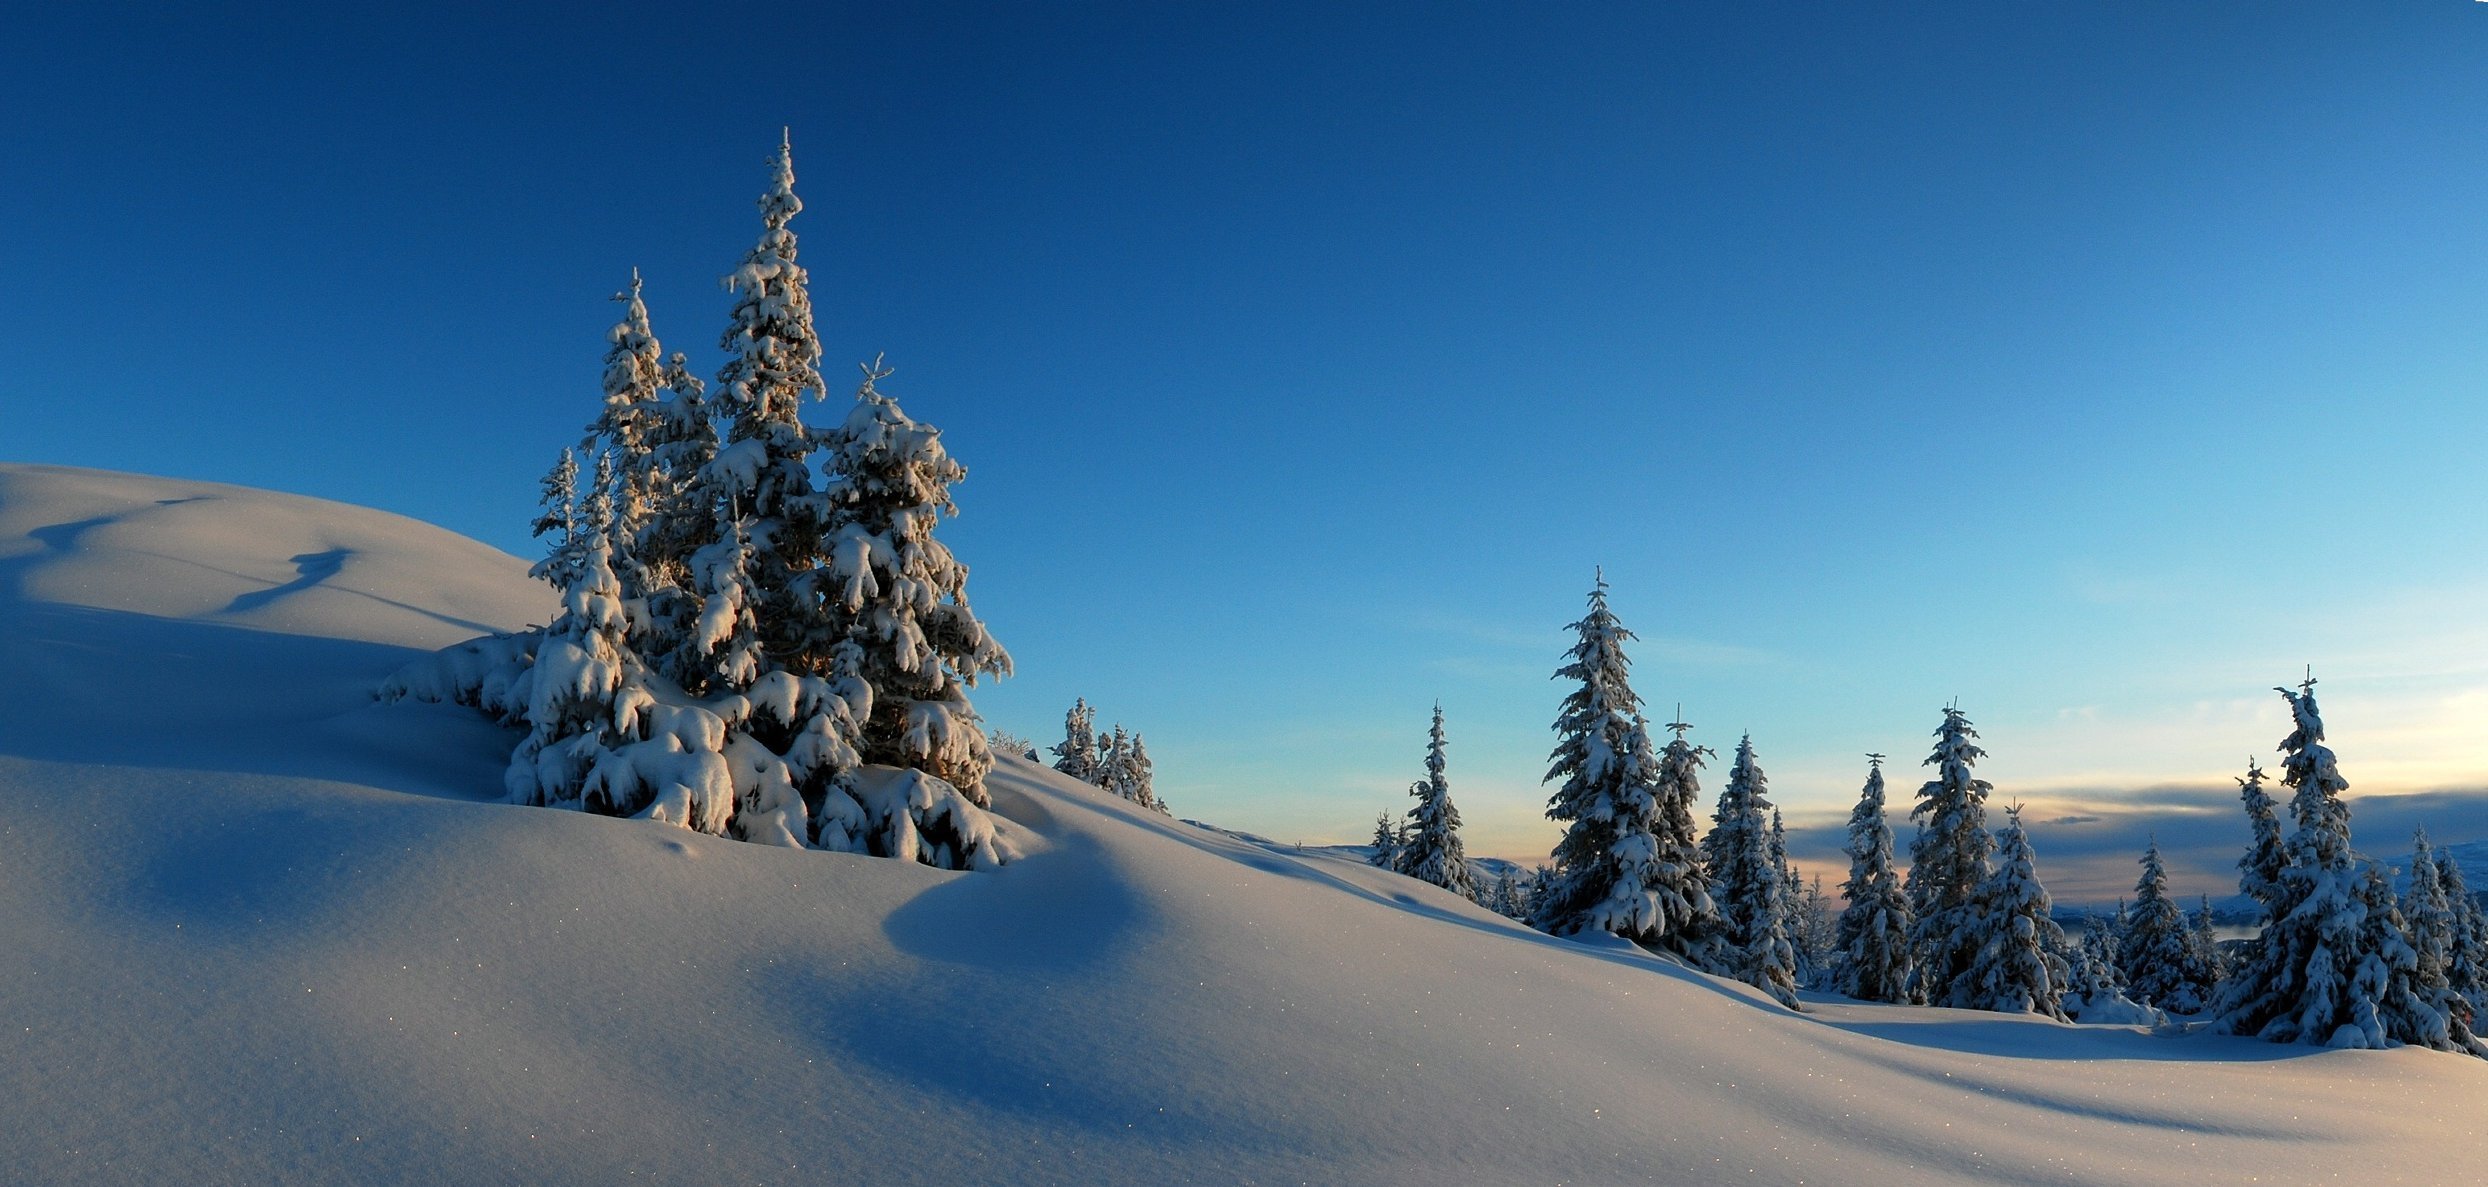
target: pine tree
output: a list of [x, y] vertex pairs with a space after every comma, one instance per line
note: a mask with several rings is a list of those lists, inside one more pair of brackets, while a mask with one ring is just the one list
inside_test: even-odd
[[1922, 785], [1912, 817], [1923, 818], [1912, 849], [1913, 861], [1908, 887], [1913, 917], [1913, 998], [1931, 1005], [1977, 1008], [1979, 989], [1966, 979], [1988, 933], [1978, 892], [1990, 874], [1994, 840], [1984, 825], [1984, 803], [1993, 786], [1971, 774], [1976, 761], [1986, 753], [1971, 741], [1979, 735], [1957, 707], [1947, 707], [1936, 747], [1924, 764], [1938, 767], [1938, 777]]
[[1371, 842], [1373, 853], [1369, 861], [1373, 865], [1383, 869], [1397, 871], [1400, 845], [1400, 827], [1396, 824], [1390, 812], [1386, 810], [1378, 814], [1374, 833]]
[[1839, 920], [1837, 992], [1862, 1001], [1904, 1003], [1911, 1000], [1912, 912], [1894, 866], [1893, 837], [1885, 817], [1885, 789], [1878, 755], [1870, 755], [1870, 773], [1849, 822], [1847, 851], [1851, 861], [1850, 876], [1841, 888], [1848, 902]]
[[2469, 891], [2460, 865], [2451, 852], [2447, 852], [2437, 866], [2441, 889], [2455, 920], [2454, 939], [2447, 970], [2449, 984], [2468, 1004], [2474, 1017], [2483, 1009], [2488, 1009], [2488, 918], [2484, 918], [2479, 902]]
[[1526, 901], [1518, 878], [1511, 867], [1506, 866], [1498, 875], [1493, 884], [1485, 905], [1499, 914], [1516, 920], [1527, 917]]
[[699, 381], [689, 375], [679, 352], [668, 361], [651, 326], [636, 269], [629, 290], [613, 297], [626, 305], [622, 319], [611, 329], [602, 385], [604, 404], [581, 446], [592, 451], [609, 451], [617, 460], [616, 566], [626, 604], [642, 606], [634, 642], [653, 667], [678, 683], [699, 684], [702, 655], [690, 644], [701, 608], [694, 591], [693, 556], [719, 536], [717, 509], [700, 504], [696, 477], [715, 454], [717, 443]]
[[531, 536], [547, 539], [547, 555], [530, 568], [529, 576], [550, 582], [556, 589], [568, 589], [579, 582], [586, 542], [576, 523], [580, 498], [577, 489], [578, 466], [574, 452], [565, 448], [554, 466], [540, 482], [542, 510], [531, 525]]
[[1560, 936], [1601, 929], [1707, 967], [1717, 918], [1702, 875], [1689, 809], [1682, 801], [1694, 790], [1700, 751], [1682, 744], [1682, 725], [1664, 763], [1651, 744], [1623, 645], [1634, 637], [1610, 612], [1602, 575], [1589, 596], [1589, 612], [1570, 627], [1578, 637], [1556, 679], [1575, 682], [1553, 726], [1559, 738], [1546, 779], [1563, 781], [1548, 802], [1547, 817], [1568, 825], [1554, 852], [1555, 879], [1533, 898], [1532, 925]]
[[957, 513], [948, 489], [967, 473], [945, 453], [938, 430], [913, 422], [875, 384], [890, 373], [877, 363], [867, 366], [854, 408], [839, 427], [822, 435], [833, 477], [822, 492], [828, 560], [822, 575], [840, 649], [853, 649], [873, 698], [859, 748], [867, 762], [915, 768], [947, 783], [980, 809], [988, 803], [982, 781], [992, 765], [981, 723], [966, 694], [980, 677], [1010, 675], [1011, 659], [970, 609], [965, 588], [969, 572], [933, 534], [939, 518]]
[[2412, 973], [2413, 990], [2435, 1007], [2449, 1015], [2472, 1012], [2469, 1002], [2452, 983], [2453, 967], [2465, 937], [2459, 934], [2460, 924], [2439, 871], [2439, 865], [2423, 829], [2416, 832], [2407, 892], [2399, 906], [2415, 958]]
[[1445, 739], [1443, 714], [1439, 703], [1434, 708], [1428, 751], [1425, 761], [1426, 777], [1412, 785], [1410, 794], [1418, 801], [1410, 813], [1411, 842], [1397, 857], [1398, 868], [1409, 875], [1469, 898], [1476, 896], [1469, 865], [1459, 833], [1460, 815], [1450, 799], [1445, 772]]
[[2190, 925], [2168, 893], [2165, 867], [2154, 837], [2140, 862], [2143, 867], [2130, 914], [2120, 941], [2119, 962], [2135, 1000], [2172, 1012], [2191, 1013], [2201, 1010], [2209, 979], [2199, 960]]
[[2227, 960], [2218, 938], [2213, 912], [2208, 895], [2203, 895], [2200, 900], [2190, 939], [2193, 956], [2202, 976], [2202, 987], [2198, 1008], [2208, 1008], [2216, 993], [2217, 986], [2227, 973]]
[[1785, 929], [1786, 910], [1780, 872], [1771, 852], [1771, 833], [1765, 813], [1771, 809], [1765, 775], [1757, 765], [1749, 735], [1740, 740], [1730, 774], [1713, 817], [1714, 826], [1702, 841], [1712, 894], [1722, 922], [1723, 971], [1763, 989], [1786, 1004], [1795, 1006], [1795, 957]]
[[1103, 760], [1095, 736], [1094, 711], [1083, 699], [1075, 699], [1075, 705], [1066, 713], [1065, 740], [1050, 750], [1057, 758], [1054, 769], [1080, 781], [1094, 784], [1098, 782]]
[[2339, 794], [2348, 787], [2328, 746], [2310, 676], [2296, 692], [2278, 688], [2291, 707], [2294, 728], [2280, 746], [2287, 755], [2282, 782], [2294, 791], [2291, 808], [2296, 827], [2288, 840], [2269, 923], [2229, 990], [2220, 995], [2216, 1029], [2273, 1041], [2370, 1048], [2409, 1043], [2488, 1054], [2461, 1019], [2414, 984], [2419, 962], [2387, 880], [2372, 867], [2363, 873], [2350, 844], [2349, 811]]
[[1991, 874], [1978, 889], [1984, 935], [1964, 982], [1970, 987], [1966, 1004], [1973, 1008], [2016, 1013], [2036, 1013], [2064, 1021], [2061, 998], [2071, 973], [2060, 953], [2068, 943], [2050, 916], [2051, 899], [2036, 873], [2034, 856], [2017, 807], [2007, 809], [2007, 827], [1996, 837], [1997, 849]]
[[2081, 1021], [2100, 1021], [2131, 1016], [2145, 1009], [2125, 998], [2126, 981], [2118, 963], [2119, 940], [2114, 920], [2088, 915], [2080, 936], [2071, 938], [2063, 948], [2069, 975], [2063, 1004], [2069, 1014]]
[[1822, 877], [1818, 872], [1807, 882], [1799, 899], [1797, 921], [1792, 925], [1791, 940], [1798, 952], [1800, 964], [1806, 971], [1800, 983], [1805, 988], [1821, 990], [1834, 989], [1838, 965], [1838, 917], [1824, 888]]
[[1163, 815], [1171, 815], [1170, 808], [1154, 793], [1154, 769], [1142, 736], [1136, 730], [1132, 735], [1128, 769], [1128, 777], [1133, 790], [1133, 802]]

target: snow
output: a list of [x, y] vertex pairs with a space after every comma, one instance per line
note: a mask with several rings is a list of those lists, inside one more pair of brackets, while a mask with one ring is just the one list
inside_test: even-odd
[[1301, 851], [1186, 825], [1010, 755], [989, 776], [999, 837], [1021, 855], [1003, 869], [956, 874], [902, 861], [747, 844], [639, 822], [495, 803], [514, 733], [461, 706], [372, 700], [373, 685], [423, 651], [549, 618], [554, 599], [516, 559], [393, 515], [232, 487], [41, 467], [0, 466], [0, 794], [0, 1082], [0, 1163], [16, 1181], [55, 1183], [821, 1182], [1062, 1184], [1542, 1182], [2098, 1183], [2245, 1180], [2468, 1181], [2488, 1152], [2476, 1115], [2488, 1062], [2421, 1050], [2349, 1051], [1806, 996], [1806, 1015], [1625, 944], [1558, 941], [1343, 852]]

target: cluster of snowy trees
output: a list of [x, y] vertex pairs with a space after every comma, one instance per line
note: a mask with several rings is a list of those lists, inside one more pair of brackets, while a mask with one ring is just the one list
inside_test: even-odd
[[789, 223], [799, 211], [789, 148], [782, 142], [761, 201], [762, 235], [725, 283], [734, 296], [715, 395], [659, 344], [635, 274], [605, 360], [602, 407], [580, 447], [594, 460], [587, 480], [567, 450], [545, 483], [545, 510], [535, 525], [549, 552], [534, 571], [561, 591], [561, 610], [549, 626], [465, 643], [391, 676], [380, 696], [472, 704], [526, 730], [504, 778], [512, 801], [655, 819], [747, 841], [877, 854], [955, 868], [987, 868], [1009, 858], [984, 808], [991, 751], [966, 692], [980, 677], [1008, 675], [1011, 660], [968, 607], [965, 568], [932, 534], [965, 470], [945, 453], [937, 430], [912, 420], [877, 385], [891, 373], [877, 361], [866, 366], [854, 402], [826, 426], [806, 425], [800, 407], [826, 394], [805, 273]]
[[1571, 684], [1554, 726], [1558, 737], [1547, 779], [1559, 782], [1546, 815], [1568, 825], [1530, 907], [1532, 925], [1558, 935], [1603, 930], [1674, 955], [1695, 966], [1751, 982], [1793, 1008], [1799, 983], [1819, 976], [1823, 959], [1820, 891], [1809, 892], [1797, 882], [1787, 862], [1783, 830], [1750, 738], [1742, 739], [1707, 835], [1697, 835], [1695, 819], [1703, 760], [1716, 754], [1686, 740], [1691, 726], [1680, 720], [1664, 727], [1674, 736], [1664, 747], [1655, 744], [1639, 697], [1632, 687], [1625, 644], [1635, 636], [1614, 617], [1602, 577], [1591, 591], [1587, 615], [1569, 627], [1577, 637], [1556, 677]]
[[1066, 715], [1064, 741], [1050, 749], [1057, 757], [1054, 769], [1163, 815], [1172, 812], [1155, 793], [1153, 766], [1141, 735], [1117, 723], [1108, 736], [1097, 733], [1093, 708], [1080, 697]]
[[1513, 915], [1520, 911], [1521, 890], [1508, 871], [1491, 883], [1481, 883], [1472, 868], [1460, 835], [1461, 818], [1449, 795], [1443, 711], [1439, 703], [1434, 706], [1424, 767], [1426, 776], [1412, 784], [1409, 793], [1417, 802], [1396, 822], [1387, 810], [1377, 818], [1372, 860], [1375, 865], [1434, 884], [1494, 910]]
[[2276, 802], [2264, 788], [2264, 773], [2252, 765], [2239, 784], [2254, 838], [2241, 863], [2241, 888], [2261, 912], [2263, 928], [2239, 951], [2232, 970], [2215, 988], [2211, 1007], [2217, 1030], [2275, 1041], [2364, 1048], [2409, 1044], [2488, 1055], [2470, 1022], [2484, 1003], [2480, 972], [2483, 936], [2478, 907], [2451, 863], [2439, 863], [2421, 835], [2414, 853], [2407, 896], [2396, 898], [2386, 866], [2361, 859], [2351, 848], [2348, 807], [2340, 795], [2349, 787], [2325, 738], [2311, 674], [2298, 690], [2278, 689], [2292, 708], [2294, 729], [2281, 743], [2293, 830], [2284, 839]]
[[1826, 930], [1819, 886], [1809, 897], [1789, 871], [1781, 825], [1750, 737], [1741, 738], [1708, 830], [1697, 837], [1693, 819], [1703, 758], [1716, 755], [1687, 741], [1684, 721], [1669, 722], [1670, 742], [1656, 746], [1623, 649], [1633, 635], [1615, 619], [1599, 580], [1559, 678], [1571, 683], [1557, 720], [1548, 815], [1568, 827], [1528, 898], [1531, 924], [1558, 935], [1602, 930], [1760, 988], [1793, 1007], [1798, 986], [1820, 986], [1863, 1000], [2124, 1021], [2148, 1020], [2164, 1012], [2208, 1015], [2219, 1031], [2358, 1048], [2410, 1044], [2488, 1055], [2470, 1021], [2488, 1001], [2488, 923], [2453, 862], [2437, 860], [2422, 834], [2412, 857], [2408, 889], [2397, 898], [2388, 869], [2351, 851], [2343, 780], [2325, 740], [2311, 680], [2286, 696], [2296, 727], [2281, 744], [2295, 830], [2286, 838], [2260, 768], [2239, 780], [2254, 838], [2242, 865], [2242, 887], [2263, 913], [2261, 934], [2224, 960], [2206, 899], [2192, 921], [2171, 898], [2156, 840], [2145, 852], [2134, 903], [2112, 922], [2070, 935], [2057, 925], [2017, 806], [1991, 831], [1976, 729], [1958, 706], [1947, 706], [1911, 816], [1917, 826], [1905, 875], [1897, 866], [1880, 755], [1870, 755], [1868, 776], [1848, 826], [1846, 907]]

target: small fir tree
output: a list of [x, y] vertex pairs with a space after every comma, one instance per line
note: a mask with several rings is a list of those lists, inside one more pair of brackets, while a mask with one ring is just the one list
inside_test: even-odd
[[1520, 880], [1512, 868], [1507, 866], [1498, 875], [1494, 881], [1485, 905], [1499, 914], [1516, 920], [1526, 918], [1527, 906]]
[[1722, 923], [1724, 972], [1765, 990], [1784, 1003], [1795, 1007], [1796, 960], [1785, 929], [1787, 914], [1780, 873], [1772, 854], [1767, 784], [1748, 737], [1740, 740], [1730, 774], [1713, 816], [1714, 826], [1703, 839], [1711, 889]]
[[2210, 980], [2201, 964], [2191, 925], [2168, 894], [2166, 871], [2154, 837], [2140, 861], [2143, 870], [2120, 943], [2120, 963], [2132, 996], [2139, 1002], [2173, 1012], [2191, 1014], [2201, 1009]]
[[2454, 942], [2448, 962], [2448, 981], [2455, 992], [2463, 997], [2475, 1019], [2481, 1010], [2488, 1009], [2488, 919], [2484, 919], [2480, 904], [2468, 888], [2459, 862], [2449, 850], [2436, 864], [2442, 892], [2454, 917]]
[[571, 588], [579, 581], [587, 540], [577, 527], [579, 504], [577, 459], [574, 452], [565, 448], [554, 466], [541, 481], [541, 511], [531, 525], [531, 536], [546, 540], [547, 554], [530, 569], [530, 576], [550, 583], [558, 590]]
[[1057, 756], [1054, 769], [1080, 781], [1095, 784], [1099, 783], [1103, 759], [1096, 739], [1094, 710], [1082, 699], [1076, 699], [1075, 704], [1066, 714], [1064, 741], [1050, 750]]
[[1425, 764], [1426, 776], [1412, 785], [1410, 794], [1418, 801], [1410, 813], [1410, 842], [1397, 856], [1397, 868], [1409, 875], [1469, 898], [1476, 896], [1470, 869], [1459, 833], [1461, 818], [1450, 798], [1446, 779], [1444, 717], [1439, 703], [1434, 709]]
[[2217, 986], [2227, 973], [2227, 959], [2218, 937], [2212, 907], [2207, 894], [2200, 898], [2197, 912], [2194, 917], [2191, 941], [2194, 957], [2203, 977], [2199, 1008], [2207, 1008], [2216, 994]]
[[1978, 891], [1990, 875], [1994, 841], [1984, 824], [1984, 805], [1993, 785], [1972, 775], [1976, 761], [1986, 753], [1971, 740], [1979, 736], [1958, 707], [1947, 707], [1934, 750], [1924, 764], [1937, 767], [1937, 777], [1922, 785], [1912, 816], [1920, 822], [1908, 887], [1913, 917], [1913, 998], [1931, 1005], [1977, 1008], [1981, 991], [1966, 978], [1989, 934]]
[[2051, 900], [2035, 870], [2035, 859], [2017, 806], [2007, 810], [2007, 826], [1996, 838], [1997, 850], [1991, 874], [1979, 889], [1984, 936], [1966, 979], [1971, 1007], [2010, 1013], [2034, 1013], [2065, 1021], [2061, 999], [2071, 972], [2061, 954], [2068, 942], [2050, 916]]
[[1369, 860], [1372, 865], [1388, 870], [1397, 870], [1400, 845], [1400, 827], [1394, 820], [1391, 813], [1386, 810], [1378, 813], [1374, 834], [1370, 843], [1373, 852]]
[[1912, 911], [1894, 865], [1893, 838], [1885, 816], [1885, 785], [1880, 769], [1882, 754], [1870, 755], [1870, 772], [1849, 822], [1847, 852], [1851, 860], [1850, 875], [1841, 888], [1848, 902], [1839, 919], [1836, 991], [1858, 1000], [1900, 1003], [1912, 1000]]

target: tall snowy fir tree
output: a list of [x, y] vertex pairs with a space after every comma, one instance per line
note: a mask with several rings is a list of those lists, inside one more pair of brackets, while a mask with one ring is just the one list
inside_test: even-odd
[[2277, 804], [2265, 788], [2266, 774], [2251, 756], [2246, 776], [2235, 778], [2250, 827], [2250, 845], [2238, 862], [2241, 890], [2255, 907], [2260, 927], [2239, 946], [2207, 1009], [2223, 1027], [2247, 1013], [2270, 1010], [2281, 991], [2282, 965], [2265, 951], [2273, 934], [2270, 924], [2289, 908], [2282, 877], [2289, 861], [2277, 813]]
[[2418, 956], [2408, 943], [2389, 885], [2371, 870], [2364, 873], [2351, 847], [2348, 808], [2339, 795], [2349, 786], [2328, 746], [2310, 675], [2297, 692], [2278, 688], [2291, 707], [2294, 729], [2280, 744], [2286, 755], [2282, 782], [2293, 790], [2291, 811], [2296, 827], [2285, 845], [2287, 863], [2279, 872], [2274, 905], [2259, 941], [2231, 979], [2236, 989], [2221, 994], [2215, 1028], [2228, 1033], [2338, 1047], [2375, 1048], [2404, 1043], [2488, 1053], [2472, 1038], [2465, 1020], [2420, 994], [2413, 982]]
[[692, 644], [700, 607], [693, 590], [692, 556], [718, 538], [716, 510], [698, 503], [697, 475], [714, 456], [717, 444], [700, 381], [690, 376], [679, 353], [667, 360], [651, 325], [636, 270], [629, 289], [613, 298], [626, 304], [623, 316], [610, 332], [602, 386], [604, 403], [581, 446], [616, 458], [616, 570], [626, 603], [640, 606], [634, 641], [651, 666], [678, 683], [699, 684], [699, 654]]
[[1848, 904], [1839, 917], [1835, 991], [1860, 1000], [1901, 1004], [1912, 1000], [1912, 913], [1894, 864], [1893, 838], [1885, 813], [1885, 786], [1880, 767], [1882, 755], [1870, 755], [1870, 773], [1848, 823], [1847, 853], [1851, 861], [1849, 878], [1841, 885]]
[[1780, 872], [1772, 856], [1766, 780], [1747, 737], [1741, 739], [1713, 818], [1714, 826], [1702, 840], [1712, 895], [1722, 922], [1721, 971], [1755, 985], [1792, 1007], [1795, 1003], [1795, 956], [1784, 927], [1787, 914]]
[[2007, 826], [1996, 838], [1997, 850], [1990, 875], [1978, 890], [1984, 935], [1965, 981], [1970, 987], [1967, 1004], [1974, 1008], [2013, 1013], [2035, 1013], [2065, 1021], [2061, 997], [2070, 979], [2070, 970], [2061, 953], [2070, 945], [2050, 916], [2052, 901], [2036, 873], [2034, 856], [2017, 807], [2007, 810]]
[[1690, 792], [1699, 758], [1694, 748], [1671, 746], [1664, 762], [1651, 744], [1623, 645], [1634, 637], [1612, 614], [1602, 576], [1590, 594], [1588, 613], [1570, 627], [1578, 638], [1555, 678], [1573, 683], [1554, 725], [1558, 738], [1547, 779], [1563, 781], [1550, 799], [1547, 816], [1568, 826], [1554, 851], [1555, 877], [1533, 901], [1533, 925], [1559, 936], [1600, 929], [1708, 967], [1717, 919], [1703, 876], [1689, 810], [1679, 813], [1673, 800]]
[[1947, 706], [1935, 749], [1924, 764], [1937, 767], [1938, 777], [1923, 784], [1912, 815], [1921, 825], [1912, 847], [1913, 861], [1908, 887], [1913, 917], [1914, 999], [1930, 1005], [1977, 1008], [1978, 989], [1966, 979], [1988, 934], [1978, 891], [1990, 875], [1994, 841], [1984, 824], [1984, 804], [1993, 787], [1972, 774], [1976, 761], [1986, 753], [1971, 740], [1979, 736], [1959, 708]]
[[1094, 784], [1098, 783], [1103, 761], [1096, 738], [1094, 710], [1082, 699], [1075, 699], [1075, 705], [1066, 713], [1064, 741], [1050, 749], [1057, 758], [1054, 769], [1080, 781]]
[[2154, 837], [2140, 860], [2143, 869], [2119, 945], [2119, 963], [2133, 999], [2174, 1013], [2194, 1013], [2202, 1009], [2213, 979], [2201, 961], [2190, 923], [2168, 892], [2165, 866]]
[[979, 809], [989, 802], [982, 782], [993, 764], [981, 723], [966, 693], [981, 677], [1010, 675], [1012, 660], [972, 611], [965, 593], [969, 572], [934, 535], [938, 521], [958, 511], [948, 489], [967, 473], [943, 448], [938, 430], [916, 423], [876, 387], [890, 372], [876, 363], [865, 366], [855, 405], [840, 426], [821, 435], [832, 476], [821, 493], [827, 566], [823, 574], [839, 652], [854, 654], [858, 670], [873, 692], [860, 748], [866, 762], [917, 769], [951, 786]]
[[1410, 813], [1410, 843], [1396, 855], [1398, 871], [1472, 899], [1477, 895], [1459, 831], [1461, 819], [1450, 798], [1446, 776], [1444, 717], [1439, 703], [1434, 708], [1425, 765], [1426, 777], [1412, 785], [1410, 794], [1418, 801]]

